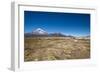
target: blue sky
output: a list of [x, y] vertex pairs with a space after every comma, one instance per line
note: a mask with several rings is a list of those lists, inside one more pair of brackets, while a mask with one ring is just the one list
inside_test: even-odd
[[36, 29], [39, 28], [41, 28], [49, 33], [59, 32], [67, 35], [82, 36], [90, 35], [90, 14], [86, 14], [72, 13], [65, 13], [51, 12], [47, 12], [31, 11], [24, 11], [24, 31], [27, 32], [31, 32]]

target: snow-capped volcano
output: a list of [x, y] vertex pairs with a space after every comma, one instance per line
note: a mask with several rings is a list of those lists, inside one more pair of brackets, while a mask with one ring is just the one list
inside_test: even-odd
[[25, 37], [65, 37], [67, 36], [61, 33], [49, 33], [40, 28], [36, 28], [38, 29], [31, 31], [33, 32], [27, 33], [25, 33]]
[[38, 28], [31, 33], [39, 35], [44, 35], [49, 34], [47, 32], [40, 28]]

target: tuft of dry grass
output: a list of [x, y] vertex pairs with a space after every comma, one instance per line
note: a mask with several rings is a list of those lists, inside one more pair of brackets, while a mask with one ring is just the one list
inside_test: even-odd
[[39, 61], [54, 60], [58, 60], [73, 59], [85, 59], [90, 58], [90, 39], [76, 39], [64, 37], [35, 37], [31, 38], [25, 38], [24, 41], [24, 48], [25, 46], [24, 51], [24, 60], [25, 62], [30, 61]]

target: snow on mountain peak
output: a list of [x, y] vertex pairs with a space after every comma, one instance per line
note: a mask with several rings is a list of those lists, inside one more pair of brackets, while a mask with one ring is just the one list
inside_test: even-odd
[[47, 32], [40, 28], [38, 28], [31, 33], [36, 34], [43, 34], [43, 35], [47, 34]]
[[39, 28], [38, 28], [34, 31], [45, 31], [43, 29]]

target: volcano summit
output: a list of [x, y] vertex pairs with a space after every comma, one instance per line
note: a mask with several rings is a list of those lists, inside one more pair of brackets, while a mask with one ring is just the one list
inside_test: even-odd
[[41, 35], [47, 35], [48, 33], [42, 29], [40, 28], [35, 29], [37, 30], [33, 30], [32, 34]]

